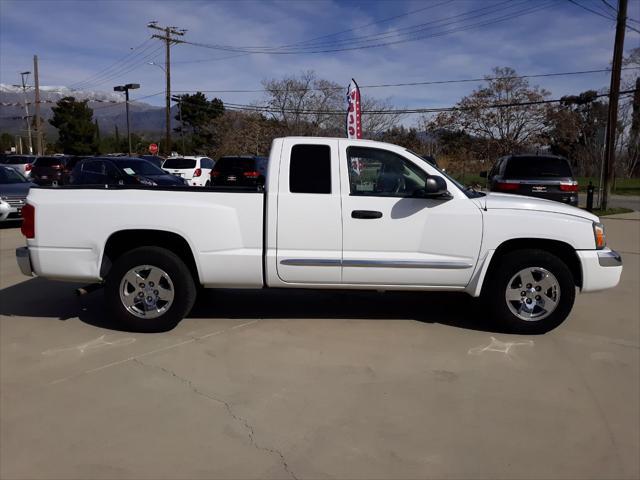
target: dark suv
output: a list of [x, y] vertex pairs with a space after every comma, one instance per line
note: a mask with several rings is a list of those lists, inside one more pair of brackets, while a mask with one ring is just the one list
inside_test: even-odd
[[151, 162], [140, 158], [122, 157], [96, 157], [85, 159], [77, 164], [71, 174], [69, 183], [73, 185], [134, 185], [157, 186], [187, 186], [186, 182], [182, 179], [169, 174]]
[[578, 206], [578, 182], [574, 179], [569, 162], [563, 157], [552, 155], [511, 155], [500, 158], [489, 172], [481, 172], [481, 176], [487, 176], [489, 191], [509, 193], [543, 198], [557, 201], [575, 206]]
[[38, 185], [47, 185], [58, 184], [62, 185], [68, 183], [68, 179], [70, 174], [77, 162], [84, 157], [66, 156], [42, 156], [36, 158], [31, 167], [31, 180]]
[[264, 185], [266, 179], [268, 159], [267, 157], [251, 156], [226, 156], [220, 158], [215, 164], [210, 174], [212, 186], [249, 186]]

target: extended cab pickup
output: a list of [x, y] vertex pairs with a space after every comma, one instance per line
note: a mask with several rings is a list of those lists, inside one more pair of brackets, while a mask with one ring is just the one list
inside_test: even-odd
[[483, 194], [462, 186], [417, 155], [401, 147], [372, 141], [331, 138], [291, 137], [273, 140], [265, 188], [104, 186], [32, 188], [23, 211], [23, 229], [28, 245], [15, 252], [24, 274], [69, 281], [104, 282], [107, 304], [127, 328], [144, 331], [169, 330], [188, 314], [194, 303], [198, 285], [210, 288], [305, 288], [462, 291], [485, 300], [487, 316], [478, 321], [496, 319], [512, 331], [538, 333], [552, 329], [564, 320], [573, 306], [576, 287], [585, 292], [615, 287], [623, 269], [620, 255], [606, 247], [604, 229], [597, 217], [582, 210], [553, 201], [505, 194]]

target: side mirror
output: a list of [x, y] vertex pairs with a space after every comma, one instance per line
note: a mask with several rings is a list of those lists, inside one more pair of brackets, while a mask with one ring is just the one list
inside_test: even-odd
[[480, 172], [480, 177], [483, 178], [487, 178], [488, 176], [488, 172], [485, 170], [484, 170]]
[[426, 179], [424, 191], [424, 197], [435, 197], [448, 196], [449, 194], [447, 187], [446, 181], [440, 176], [434, 175], [429, 175]]

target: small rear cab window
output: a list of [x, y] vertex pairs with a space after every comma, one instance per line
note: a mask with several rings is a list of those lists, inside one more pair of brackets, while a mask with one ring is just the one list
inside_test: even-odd
[[531, 156], [516, 156], [508, 159], [505, 168], [504, 177], [510, 179], [547, 178], [568, 178], [572, 177], [572, 172], [569, 163], [565, 158], [559, 157]]

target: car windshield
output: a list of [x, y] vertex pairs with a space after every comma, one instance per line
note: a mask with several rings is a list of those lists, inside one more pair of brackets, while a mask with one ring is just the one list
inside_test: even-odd
[[33, 165], [37, 167], [51, 167], [65, 164], [66, 159], [59, 157], [39, 157], [34, 161]]
[[29, 164], [33, 162], [34, 158], [33, 157], [23, 156], [10, 156], [5, 159], [3, 163], [8, 164], [16, 165], [21, 164]]
[[196, 167], [196, 159], [190, 159], [179, 157], [175, 158], [170, 158], [166, 159], [163, 165], [163, 168], [168, 169], [191, 169]]
[[136, 174], [139, 175], [165, 175], [166, 173], [161, 169], [149, 161], [143, 160], [125, 160], [112, 158], [110, 160], [126, 173], [130, 175]]
[[559, 157], [529, 156], [511, 157], [508, 161], [505, 170], [504, 177], [508, 179], [550, 178], [561, 178], [572, 177], [572, 173], [567, 160]]
[[248, 171], [256, 169], [256, 161], [252, 158], [245, 158], [223, 157], [215, 163], [214, 170], [224, 173], [237, 172]]
[[12, 184], [27, 183], [27, 179], [18, 172], [12, 168], [4, 167], [0, 167], [0, 184]]

